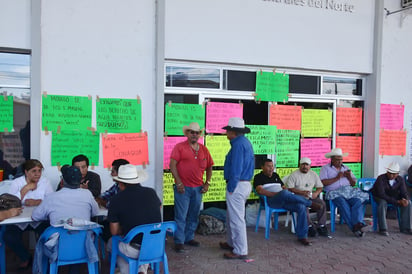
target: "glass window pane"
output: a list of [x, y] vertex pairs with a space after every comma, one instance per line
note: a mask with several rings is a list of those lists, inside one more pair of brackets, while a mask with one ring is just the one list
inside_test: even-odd
[[166, 87], [188, 87], [205, 88], [209, 88], [220, 89], [220, 70], [218, 69], [203, 68], [195, 67], [178, 67], [166, 66]]
[[10, 132], [4, 129], [0, 129], [0, 169], [3, 169], [3, 178], [0, 178], [0, 181], [9, 179], [22, 174], [17, 168], [24, 160], [30, 158], [30, 80], [30, 54], [21, 54], [0, 52], [0, 93], [9, 96], [13, 96], [13, 130]]
[[328, 77], [324, 77], [323, 80], [323, 94], [340, 95], [362, 95], [362, 80], [360, 79], [348, 78]]
[[225, 89], [229, 90], [246, 91], [254, 92], [256, 88], [256, 72], [246, 71], [226, 70], [225, 69], [223, 73], [224, 77], [223, 78], [225, 82]]

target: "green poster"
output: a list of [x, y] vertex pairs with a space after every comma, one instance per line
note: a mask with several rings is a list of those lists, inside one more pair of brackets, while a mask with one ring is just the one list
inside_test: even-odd
[[91, 127], [92, 115], [92, 100], [88, 97], [54, 95], [42, 95], [42, 129], [47, 131], [70, 130], [86, 130]]
[[311, 170], [318, 174], [319, 176], [320, 172], [321, 167], [311, 167]]
[[90, 131], [63, 131], [59, 134], [53, 132], [52, 136], [51, 151], [51, 158], [52, 166], [70, 164], [73, 157], [79, 154], [83, 154], [88, 157], [91, 165], [99, 165], [99, 134], [94, 134]]
[[267, 72], [257, 71], [256, 74], [256, 100], [267, 101], [288, 102], [289, 86], [289, 75], [280, 73]]
[[205, 110], [202, 105], [196, 104], [167, 103], [165, 107], [165, 131], [167, 135], [183, 135], [183, 126], [187, 126], [193, 122], [197, 122], [202, 130], [205, 126]]
[[282, 130], [278, 129], [276, 135], [276, 167], [294, 167], [298, 166], [299, 154], [299, 149], [300, 131], [296, 130]]
[[13, 129], [13, 96], [5, 96], [0, 95], [0, 132], [7, 132], [5, 131], [11, 132]]
[[344, 165], [348, 167], [352, 172], [356, 178], [357, 179], [363, 178], [362, 177], [362, 164], [360, 163], [344, 163]]
[[111, 133], [136, 133], [141, 131], [141, 101], [136, 99], [128, 99], [106, 98], [101, 98], [96, 101], [96, 118], [97, 132], [102, 133], [106, 132]]
[[246, 134], [246, 136], [252, 144], [254, 151], [254, 155], [265, 154], [275, 154], [276, 136], [276, 126], [268, 125], [246, 125], [251, 129], [251, 133]]

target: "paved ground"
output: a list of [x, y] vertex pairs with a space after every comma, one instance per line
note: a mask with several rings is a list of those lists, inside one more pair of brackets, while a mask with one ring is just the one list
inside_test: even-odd
[[[201, 247], [187, 247], [186, 253], [178, 254], [173, 251], [173, 239], [169, 238], [167, 244], [167, 252], [169, 260], [169, 273], [187, 273], [191, 274], [202, 273], [412, 273], [412, 236], [398, 233], [397, 220], [388, 220], [390, 237], [385, 237], [373, 232], [367, 233], [364, 238], [355, 238], [345, 225], [336, 225], [336, 231], [331, 239], [320, 237], [313, 238], [313, 246], [306, 247], [297, 242], [296, 237], [282, 225], [277, 232], [272, 230], [269, 241], [264, 238], [264, 231], [262, 227], [257, 234], [252, 227], [248, 228], [249, 258], [255, 261], [247, 263], [241, 260], [227, 260], [223, 258], [224, 251], [218, 247], [219, 241], [224, 241], [224, 235], [195, 236], [201, 243]], [[7, 273], [31, 273], [31, 269], [25, 272], [15, 272], [17, 264], [15, 257], [7, 250]], [[102, 265], [102, 273], [108, 273], [109, 264], [106, 260]], [[62, 269], [61, 273], [67, 273], [67, 269]], [[84, 267], [81, 273], [87, 273]]]

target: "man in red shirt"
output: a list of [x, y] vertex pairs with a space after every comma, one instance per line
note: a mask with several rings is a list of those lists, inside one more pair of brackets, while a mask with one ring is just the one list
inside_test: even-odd
[[[202, 198], [202, 194], [207, 192], [211, 180], [213, 161], [208, 149], [203, 145], [198, 142], [201, 132], [200, 127], [198, 123], [193, 122], [188, 126], [183, 126], [183, 132], [187, 138], [186, 141], [176, 144], [172, 152], [170, 162], [170, 170], [175, 180], [174, 191], [174, 206], [175, 220], [177, 228], [174, 234], [175, 248], [175, 252], [184, 252], [184, 244], [198, 247], [200, 243], [194, 240], [194, 234], [198, 224], [198, 219]], [[206, 169], [206, 182], [203, 182], [203, 174]]]

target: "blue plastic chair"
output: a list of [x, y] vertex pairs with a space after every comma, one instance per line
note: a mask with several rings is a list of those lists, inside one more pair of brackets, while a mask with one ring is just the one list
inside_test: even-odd
[[[88, 257], [85, 246], [86, 237], [89, 230], [68, 230], [61, 227], [49, 227], [44, 231], [40, 237], [39, 241], [45, 242], [49, 239], [51, 235], [55, 233], [59, 233], [58, 254], [56, 261], [50, 264], [50, 273], [58, 274], [58, 266], [83, 263], [87, 263], [89, 273], [99, 273], [99, 262], [91, 263]], [[100, 234], [102, 233], [101, 228], [90, 229], [95, 233], [94, 242], [95, 246], [98, 252], [98, 239]], [[48, 261], [48, 257], [44, 256], [43, 261], [43, 273], [46, 273]]]
[[[110, 273], [114, 274], [116, 265], [117, 255], [122, 257], [129, 263], [129, 273], [137, 273], [139, 266], [145, 264], [154, 264], [154, 273], [159, 274], [160, 262], [163, 262], [164, 272], [162, 273], [169, 274], [167, 256], [165, 250], [166, 232], [174, 232], [176, 229], [176, 224], [174, 221], [158, 223], [142, 225], [135, 227], [131, 230], [128, 233], [125, 237], [115, 236], [112, 237], [112, 249], [111, 260]], [[119, 242], [123, 242], [129, 244], [137, 234], [142, 234], [142, 239], [139, 256], [135, 259], [126, 256], [119, 251]]]
[[[260, 196], [262, 197], [264, 201], [265, 217], [265, 238], [269, 240], [270, 232], [270, 223], [272, 214], [274, 214], [274, 230], [278, 230], [278, 219], [279, 213], [288, 213], [288, 210], [281, 208], [272, 208], [268, 205], [266, 196]], [[292, 224], [296, 230], [294, 216], [295, 215], [291, 214], [292, 218]], [[257, 228], [260, 220], [258, 219], [257, 218]], [[260, 209], [258, 217], [259, 218], [260, 214]]]
[[0, 274], [6, 274], [6, 257], [5, 248], [5, 244], [3, 240], [3, 234], [5, 230], [5, 225], [1, 226], [0, 227]]

